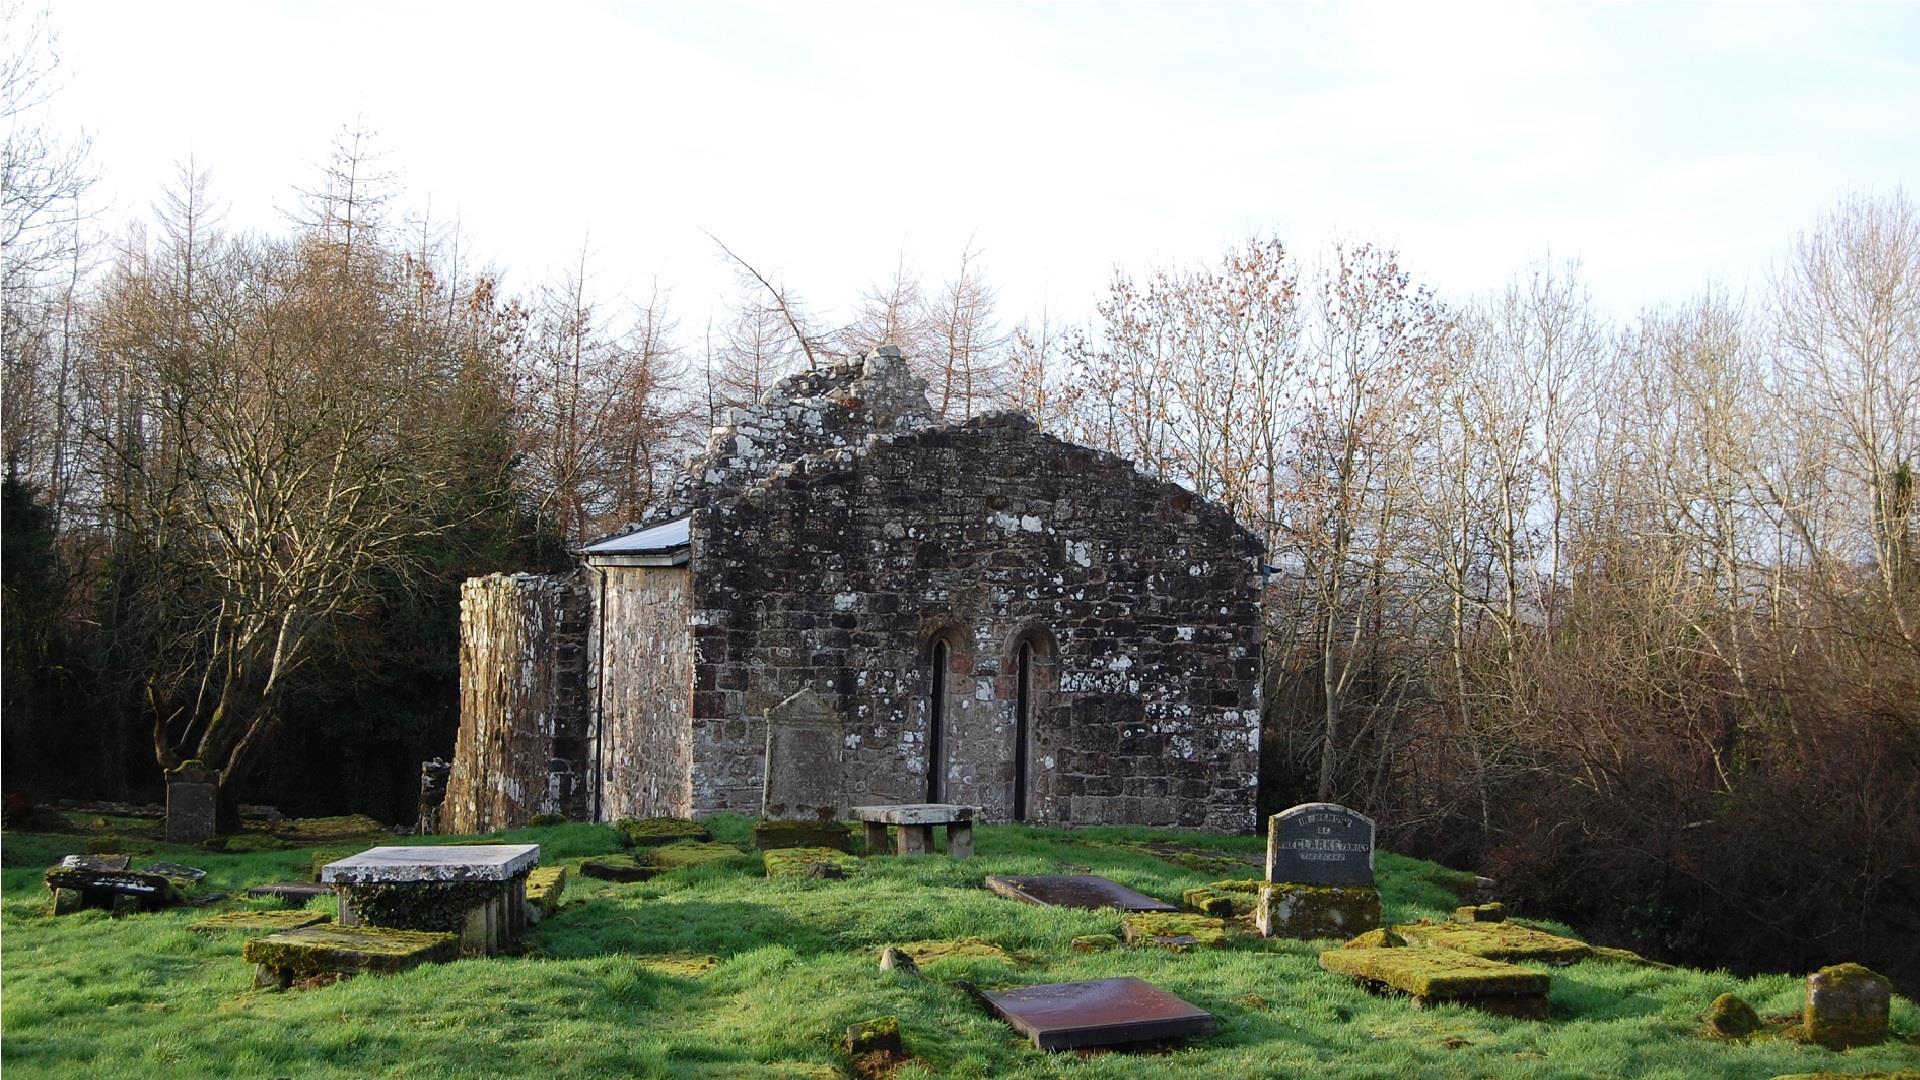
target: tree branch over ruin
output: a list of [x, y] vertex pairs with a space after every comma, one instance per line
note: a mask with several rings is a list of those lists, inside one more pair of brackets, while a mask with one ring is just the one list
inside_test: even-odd
[[736, 267], [738, 271], [749, 277], [766, 291], [805, 355], [809, 370], [815, 370], [818, 366], [811, 338], [805, 331], [785, 291], [775, 286], [754, 266], [734, 251], [713, 233], [703, 228], [702, 231]]

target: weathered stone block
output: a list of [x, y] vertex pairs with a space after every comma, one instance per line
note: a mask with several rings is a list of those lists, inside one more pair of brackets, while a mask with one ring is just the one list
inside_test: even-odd
[[1743, 1038], [1761, 1029], [1763, 1023], [1753, 1006], [1731, 992], [1721, 994], [1712, 1002], [1703, 1018], [1708, 1034], [1722, 1038]]
[[1546, 1015], [1550, 976], [1518, 966], [1436, 948], [1411, 947], [1407, 948], [1336, 949], [1321, 953], [1318, 961], [1324, 970], [1351, 977], [1379, 990], [1390, 990], [1409, 995], [1419, 1008], [1439, 1003], [1457, 1003], [1497, 1014], [1526, 1019], [1543, 1019]]
[[752, 833], [754, 846], [762, 851], [784, 848], [831, 848], [837, 851], [851, 853], [852, 843], [850, 826], [841, 821], [795, 820], [777, 820], [761, 819], [755, 822]]
[[1224, 947], [1230, 938], [1222, 919], [1186, 913], [1134, 913], [1122, 918], [1122, 936], [1128, 945], [1136, 947], [1151, 946], [1182, 952], [1204, 947], [1211, 948]]
[[566, 886], [566, 871], [563, 866], [536, 868], [528, 873], [525, 889], [527, 906], [533, 911], [538, 913], [538, 918], [545, 918], [557, 912]]
[[1255, 912], [1256, 925], [1263, 936], [1297, 938], [1344, 937], [1379, 927], [1381, 913], [1379, 891], [1372, 887], [1363, 887], [1277, 883], [1262, 886]]
[[667, 870], [729, 862], [745, 862], [749, 856], [738, 848], [724, 843], [687, 841], [674, 843], [648, 849], [644, 854], [645, 860], [662, 870]]
[[848, 1054], [856, 1057], [877, 1052], [895, 1054], [904, 1052], [897, 1017], [888, 1016], [851, 1025], [847, 1030], [846, 1046]]
[[840, 850], [824, 847], [787, 847], [762, 852], [762, 858], [768, 879], [812, 876], [814, 867], [826, 866], [838, 872], [834, 876], [844, 877], [858, 870], [860, 864], [857, 858]]
[[424, 963], [450, 961], [459, 955], [459, 938], [454, 934], [371, 927], [347, 927], [316, 925], [249, 940], [243, 947], [243, 959], [258, 966], [256, 985], [286, 985], [294, 979], [323, 974], [391, 973]]
[[685, 840], [708, 841], [714, 839], [707, 827], [688, 818], [655, 817], [642, 819], [626, 818], [615, 823], [614, 827], [630, 847], [650, 847]]
[[1455, 909], [1454, 921], [1464, 923], [1489, 922], [1503, 922], [1506, 917], [1504, 905], [1498, 902], [1464, 906]]
[[1846, 963], [1822, 968], [1808, 977], [1802, 1028], [1808, 1040], [1831, 1049], [1840, 1049], [1877, 1044], [1887, 1039], [1892, 988], [1888, 979], [1857, 963]]
[[586, 877], [623, 883], [629, 883], [649, 880], [659, 872], [659, 868], [649, 864], [643, 864], [629, 854], [612, 854], [584, 860], [581, 866], [581, 874]]
[[1425, 944], [1495, 960], [1567, 964], [1588, 958], [1593, 950], [1584, 942], [1512, 923], [1436, 923], [1423, 921], [1398, 925], [1393, 928], [1411, 944]]

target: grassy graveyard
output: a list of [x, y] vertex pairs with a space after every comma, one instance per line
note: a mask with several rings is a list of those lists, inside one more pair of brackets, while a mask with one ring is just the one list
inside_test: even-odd
[[[1829, 1070], [1843, 1075], [1920, 1069], [1920, 1007], [1895, 999], [1892, 1042], [1837, 1054], [1780, 1034], [1803, 1000], [1804, 971], [1743, 979], [1720, 973], [1646, 966], [1603, 953], [1552, 968], [1547, 1021], [1507, 1019], [1447, 1004], [1424, 1011], [1320, 968], [1318, 954], [1340, 942], [1265, 941], [1238, 928], [1223, 945], [1181, 950], [1118, 945], [1120, 914], [1031, 907], [982, 889], [985, 874], [1095, 873], [1176, 904], [1186, 890], [1257, 875], [1262, 839], [1119, 829], [978, 828], [975, 858], [845, 859], [846, 878], [769, 869], [750, 847], [751, 821], [721, 817], [646, 881], [618, 882], [581, 876], [582, 860], [634, 849], [612, 827], [572, 824], [499, 833], [487, 839], [542, 845], [542, 865], [568, 870], [557, 910], [525, 935], [523, 955], [470, 959], [298, 990], [256, 990], [240, 950], [249, 933], [192, 928], [220, 912], [285, 910], [277, 902], [240, 900], [115, 918], [99, 909], [54, 918], [41, 874], [62, 855], [85, 850], [81, 834], [7, 834], [3, 843], [4, 1066], [11, 1077], [299, 1077], [610, 1076], [827, 1077], [853, 1074], [844, 1042], [849, 1025], [896, 1016], [909, 1060], [891, 1075], [1135, 1077], [1232, 1076], [1764, 1077]], [[1219, 1033], [1167, 1052], [1041, 1053], [975, 1005], [958, 982], [995, 987], [1129, 975], [1141, 977], [1215, 1014]], [[142, 840], [143, 853], [207, 869], [203, 892], [308, 878], [320, 841], [278, 849], [219, 854]], [[1387, 921], [1447, 920], [1470, 877], [1431, 864], [1381, 853], [1380, 882]], [[1725, 992], [1739, 993], [1772, 1024], [1747, 1040], [1707, 1038], [1701, 1016]], [[880, 970], [879, 953], [892, 944], [914, 956], [921, 975]], [[735, 858], [705, 843], [734, 845]]]

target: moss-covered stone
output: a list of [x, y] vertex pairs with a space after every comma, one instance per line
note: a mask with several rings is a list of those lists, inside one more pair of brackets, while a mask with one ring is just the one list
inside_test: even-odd
[[1419, 1006], [1450, 1001], [1506, 1015], [1536, 1018], [1545, 1016], [1545, 1001], [1551, 981], [1548, 975], [1514, 965], [1442, 949], [1417, 946], [1387, 949], [1339, 949], [1320, 953], [1319, 962], [1322, 969], [1362, 981], [1374, 987], [1411, 995]]
[[1021, 958], [990, 942], [974, 937], [926, 940], [903, 944], [897, 947], [912, 958], [918, 967], [923, 968], [949, 960], [987, 960], [1011, 965], [1021, 962]]
[[1506, 915], [1504, 904], [1497, 902], [1483, 904], [1462, 906], [1455, 909], [1454, 921], [1466, 923], [1496, 923], [1505, 921]]
[[424, 963], [450, 961], [458, 956], [459, 940], [456, 934], [362, 926], [348, 927], [317, 925], [276, 933], [244, 943], [243, 959], [287, 977], [304, 978], [326, 973], [396, 972]]
[[667, 870], [729, 862], [744, 862], [748, 857], [741, 849], [722, 843], [713, 842], [683, 841], [647, 849], [640, 857], [660, 870]]
[[1553, 964], [1567, 964], [1588, 958], [1592, 950], [1586, 943], [1512, 923], [1441, 923], [1423, 921], [1397, 925], [1394, 929], [1411, 944], [1425, 944], [1484, 958], [1507, 961], [1526, 961]]
[[838, 821], [798, 821], [762, 819], [755, 823], [752, 833], [754, 846], [762, 851], [789, 848], [828, 848], [847, 853], [852, 853], [852, 835], [850, 827], [846, 823]]
[[1892, 987], [1888, 979], [1857, 963], [1844, 963], [1823, 968], [1808, 977], [1802, 1029], [1807, 1040], [1834, 1050], [1877, 1044], [1887, 1039]]
[[709, 841], [714, 838], [705, 826], [691, 819], [671, 817], [657, 817], [641, 819], [622, 819], [613, 825], [628, 846], [649, 847], [688, 840]]
[[528, 827], [543, 828], [557, 826], [567, 823], [567, 818], [564, 814], [554, 813], [540, 813], [532, 816], [528, 821]]
[[1228, 934], [1223, 920], [1203, 915], [1183, 913], [1133, 913], [1122, 918], [1122, 936], [1127, 944], [1134, 947], [1157, 947], [1179, 952], [1191, 951], [1196, 948], [1223, 948], [1228, 942]]
[[355, 814], [329, 817], [290, 819], [275, 823], [270, 829], [273, 835], [303, 843], [313, 843], [354, 839], [367, 839], [384, 838], [390, 831], [386, 825], [365, 815]]
[[1071, 946], [1076, 952], [1085, 953], [1106, 952], [1121, 946], [1120, 938], [1113, 934], [1094, 934], [1074, 937], [1071, 941]]
[[201, 842], [201, 848], [208, 851], [230, 854], [242, 854], [291, 849], [297, 845], [292, 841], [263, 832], [244, 832], [236, 834], [211, 837]]
[[498, 897], [503, 883], [491, 881], [454, 881], [450, 882], [359, 883], [337, 886], [347, 902], [370, 924], [381, 927], [423, 931], [458, 932], [464, 928], [473, 912]]
[[1294, 883], [1263, 883], [1254, 913], [1256, 925], [1263, 936], [1307, 939], [1331, 937], [1343, 938], [1378, 927], [1380, 923], [1380, 898], [1377, 888], [1366, 886], [1337, 886]]
[[1211, 917], [1230, 918], [1251, 915], [1257, 906], [1259, 891], [1264, 882], [1258, 879], [1216, 881], [1207, 885], [1187, 889], [1182, 892], [1183, 905], [1193, 912]]
[[1649, 959], [1633, 951], [1617, 948], [1589, 944], [1590, 959], [1645, 967], [1658, 970], [1674, 970], [1673, 965]]
[[299, 910], [272, 910], [268, 911], [238, 911], [216, 915], [188, 925], [189, 930], [204, 933], [221, 933], [235, 931], [244, 931], [269, 934], [280, 931], [297, 929], [332, 921], [330, 916], [324, 913]]
[[838, 876], [845, 876], [858, 870], [860, 863], [855, 856], [830, 848], [818, 847], [814, 848], [785, 848], [762, 851], [762, 859], [768, 879], [806, 877], [813, 873], [813, 867], [823, 865], [834, 869]]
[[553, 915], [558, 909], [566, 886], [566, 870], [563, 866], [536, 867], [528, 873], [525, 889], [527, 904], [539, 913], [542, 918]]
[[854, 1024], [847, 1029], [846, 1045], [848, 1054], [855, 1056], [877, 1052], [890, 1053], [902, 1053], [903, 1049], [898, 1018], [893, 1016], [887, 1016]]
[[1346, 943], [1343, 947], [1347, 949], [1382, 948], [1399, 948], [1408, 946], [1406, 939], [1389, 927], [1380, 927], [1357, 936]]
[[706, 974], [720, 963], [716, 956], [700, 954], [673, 954], [657, 956], [641, 957], [638, 962], [641, 967], [653, 973], [678, 977], [696, 977]]
[[1733, 993], [1723, 993], [1712, 1002], [1703, 1017], [1707, 1032], [1712, 1036], [1724, 1038], [1743, 1038], [1761, 1029], [1763, 1025], [1760, 1017], [1752, 1005]]
[[603, 880], [626, 883], [649, 880], [659, 872], [659, 868], [639, 862], [634, 856], [623, 854], [611, 854], [585, 860], [581, 864], [581, 876]]

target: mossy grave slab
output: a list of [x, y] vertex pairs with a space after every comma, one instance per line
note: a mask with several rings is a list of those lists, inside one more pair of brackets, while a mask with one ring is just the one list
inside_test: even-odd
[[710, 841], [714, 838], [705, 826], [691, 819], [670, 817], [623, 819], [613, 825], [627, 845], [635, 847], [652, 847], [682, 841]]
[[1183, 905], [1191, 911], [1204, 915], [1223, 918], [1252, 916], [1258, 905], [1260, 888], [1266, 883], [1260, 879], [1215, 881], [1207, 885], [1187, 889], [1182, 892]]
[[327, 913], [298, 910], [279, 910], [275, 911], [240, 911], [221, 914], [190, 924], [187, 929], [203, 933], [219, 933], [235, 931], [244, 931], [270, 934], [275, 932], [298, 929], [332, 921]]
[[566, 885], [566, 871], [564, 867], [555, 866], [537, 868], [529, 872], [525, 887], [526, 903], [543, 918], [552, 915], [558, 910]]
[[662, 870], [667, 870], [729, 862], [743, 862], [749, 857], [740, 849], [724, 843], [682, 841], [647, 849], [642, 856], [645, 861]]
[[1508, 922], [1488, 923], [1449, 923], [1417, 922], [1395, 926], [1395, 930], [1412, 945], [1425, 944], [1483, 958], [1504, 961], [1527, 961], [1560, 965], [1573, 963], [1590, 957], [1593, 951], [1587, 943]]
[[623, 883], [639, 882], [649, 880], [659, 872], [659, 868], [650, 864], [643, 864], [632, 855], [622, 854], [612, 854], [584, 860], [581, 865], [581, 874], [585, 877]]
[[393, 973], [426, 963], [451, 961], [459, 955], [459, 937], [454, 934], [363, 926], [349, 927], [318, 925], [276, 933], [247, 941], [243, 947], [243, 959], [258, 966], [257, 985], [286, 985], [294, 979], [326, 974]]
[[923, 969], [947, 960], [982, 960], [1014, 965], [1024, 962], [1025, 958], [977, 937], [966, 937], [955, 939], [941, 939], [910, 942], [896, 947], [911, 957], [917, 966]]
[[1496, 1014], [1531, 1019], [1545, 1018], [1550, 976], [1511, 964], [1439, 948], [1417, 946], [1402, 948], [1336, 949], [1321, 953], [1318, 961], [1322, 969], [1359, 980], [1378, 990], [1393, 991], [1410, 996], [1420, 1008], [1441, 1003], [1463, 1004]]
[[[805, 878], [811, 876], [845, 877], [859, 870], [860, 862], [856, 857], [836, 849], [823, 847], [797, 847], [762, 851], [762, 859], [768, 878]], [[826, 867], [826, 871], [815, 871], [816, 866]]]
[[852, 835], [849, 825], [840, 821], [803, 821], [762, 819], [755, 822], [752, 832], [754, 846], [763, 851], [790, 848], [829, 848], [848, 853], [852, 852]]
[[639, 966], [653, 973], [679, 977], [697, 977], [705, 974], [718, 966], [719, 960], [716, 956], [695, 954], [673, 954], [667, 955], [640, 957], [638, 961]]
[[1255, 924], [1263, 936], [1302, 939], [1334, 937], [1342, 938], [1380, 926], [1381, 903], [1378, 890], [1374, 887], [1295, 883], [1263, 883], [1255, 911]]
[[1220, 948], [1228, 943], [1229, 937], [1224, 920], [1202, 915], [1179, 913], [1134, 913], [1122, 918], [1122, 935], [1127, 944], [1134, 947], [1155, 947], [1177, 952], [1187, 952], [1199, 948]]

